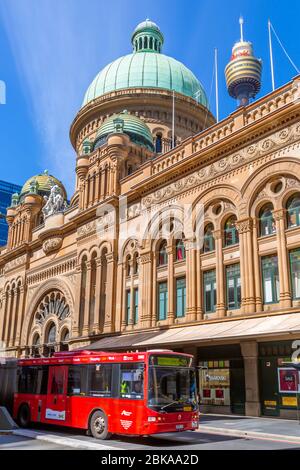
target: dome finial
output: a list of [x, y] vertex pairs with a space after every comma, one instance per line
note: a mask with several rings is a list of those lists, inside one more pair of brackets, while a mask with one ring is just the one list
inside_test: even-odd
[[144, 22], [140, 23], [136, 28], [132, 36], [132, 43], [134, 52], [153, 52], [160, 53], [162, 46], [164, 42], [164, 37], [157, 24], [147, 18]]

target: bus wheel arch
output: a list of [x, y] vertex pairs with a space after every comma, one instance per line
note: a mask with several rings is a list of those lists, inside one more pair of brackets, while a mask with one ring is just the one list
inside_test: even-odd
[[105, 412], [101, 408], [97, 408], [92, 410], [89, 416], [88, 421], [88, 425], [87, 427], [89, 432], [94, 438], [104, 440], [110, 439], [112, 433], [108, 431], [108, 418]]

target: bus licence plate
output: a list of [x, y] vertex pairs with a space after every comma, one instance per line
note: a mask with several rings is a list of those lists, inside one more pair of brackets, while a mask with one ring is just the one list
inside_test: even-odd
[[190, 406], [184, 406], [183, 411], [187, 412], [192, 411], [192, 407]]
[[184, 425], [182, 424], [178, 425], [176, 425], [176, 430], [179, 430], [184, 429]]

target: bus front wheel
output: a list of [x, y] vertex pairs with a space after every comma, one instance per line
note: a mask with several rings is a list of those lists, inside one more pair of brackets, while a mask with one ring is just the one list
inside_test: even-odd
[[29, 406], [27, 404], [23, 404], [20, 408], [18, 414], [18, 425], [19, 423], [20, 427], [25, 428], [29, 427], [31, 421], [30, 410]]
[[90, 421], [89, 430], [91, 434], [92, 434], [94, 438], [103, 440], [110, 439], [111, 435], [112, 434], [108, 432], [108, 423], [107, 416], [101, 411], [95, 411], [91, 417]]

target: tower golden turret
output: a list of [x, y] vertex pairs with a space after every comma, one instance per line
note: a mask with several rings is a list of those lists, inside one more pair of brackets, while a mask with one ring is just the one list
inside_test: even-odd
[[243, 33], [243, 18], [240, 18], [241, 37], [239, 41], [234, 44], [230, 60], [225, 69], [226, 82], [229, 95], [238, 100], [238, 106], [244, 106], [248, 104], [250, 99], [255, 97], [255, 95], [259, 92], [261, 85], [261, 78], [262, 64], [261, 59], [256, 58], [253, 53], [252, 43], [244, 40]]

